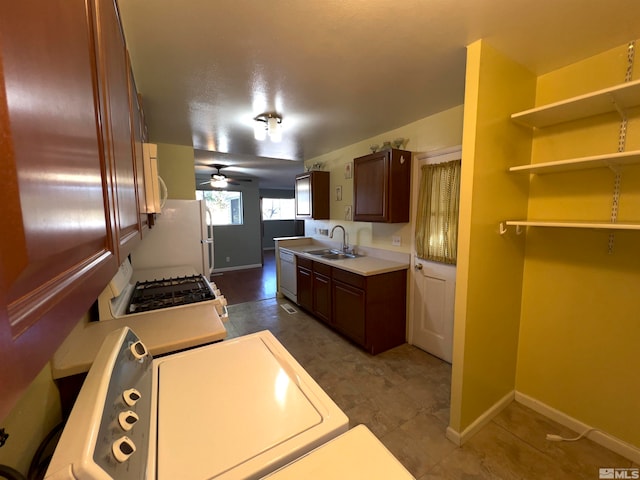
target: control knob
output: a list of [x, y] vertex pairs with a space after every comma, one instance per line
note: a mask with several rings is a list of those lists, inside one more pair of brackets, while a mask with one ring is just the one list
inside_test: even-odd
[[142, 342], [138, 340], [138, 341], [130, 345], [130, 350], [135, 359], [140, 361], [149, 354], [147, 349], [146, 347]]
[[125, 462], [136, 450], [135, 445], [131, 439], [125, 436], [123, 436], [113, 442], [112, 447], [112, 452], [116, 460], [121, 463]]
[[141, 394], [140, 393], [137, 389], [133, 388], [126, 390], [123, 393], [123, 398], [125, 403], [130, 407], [136, 404], [139, 399], [141, 398]]
[[118, 420], [119, 424], [123, 430], [128, 431], [132, 429], [135, 424], [139, 419], [139, 417], [134, 411], [128, 410], [130, 411], [125, 411], [121, 412], [118, 416]]
[[214, 300], [214, 304], [216, 308], [217, 313], [221, 316], [226, 314], [226, 310], [225, 307], [227, 304], [226, 298], [222, 295], [220, 295]]

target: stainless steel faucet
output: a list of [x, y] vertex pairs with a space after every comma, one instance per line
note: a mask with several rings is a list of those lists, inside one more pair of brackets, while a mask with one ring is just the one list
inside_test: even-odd
[[343, 235], [342, 247], [341, 250], [346, 253], [347, 253], [348, 249], [349, 249], [347, 239], [346, 232], [343, 226], [341, 225], [335, 225], [331, 230], [329, 237], [329, 238], [333, 238], [334, 231], [338, 228], [342, 229]]

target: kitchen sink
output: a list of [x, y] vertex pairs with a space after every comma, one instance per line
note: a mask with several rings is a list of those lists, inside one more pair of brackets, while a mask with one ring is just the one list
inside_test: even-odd
[[333, 260], [350, 259], [360, 257], [360, 256], [361, 255], [344, 253], [340, 252], [341, 253], [330, 253], [322, 255], [321, 254], [321, 258], [329, 260]]
[[306, 251], [305, 253], [313, 255], [318, 256], [323, 259], [332, 260], [336, 260], [356, 258], [361, 256], [361, 255], [349, 253], [345, 253], [337, 249], [321, 249], [317, 250]]
[[306, 251], [307, 254], [323, 256], [329, 254], [338, 254], [342, 253], [338, 250], [334, 249], [320, 249], [318, 250]]

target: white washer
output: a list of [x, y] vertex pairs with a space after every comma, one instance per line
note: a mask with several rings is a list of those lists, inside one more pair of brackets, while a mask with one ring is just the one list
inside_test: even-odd
[[319, 480], [332, 479], [367, 480], [416, 480], [382, 443], [373, 434], [365, 425], [359, 425], [282, 468], [271, 474], [266, 476], [264, 480]]
[[260, 478], [348, 430], [348, 420], [345, 415], [270, 332], [266, 331], [152, 360], [132, 331], [126, 327], [109, 335], [97, 356], [72, 411], [45, 478], [102, 479], [214, 479], [219, 480]]

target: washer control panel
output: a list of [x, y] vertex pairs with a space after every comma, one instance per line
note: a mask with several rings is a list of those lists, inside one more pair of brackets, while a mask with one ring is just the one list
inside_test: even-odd
[[149, 447], [152, 387], [152, 357], [144, 345], [130, 329], [120, 346], [111, 374], [105, 400], [104, 408], [98, 436], [93, 456], [94, 462], [107, 472], [110, 477], [124, 480], [146, 478]]

